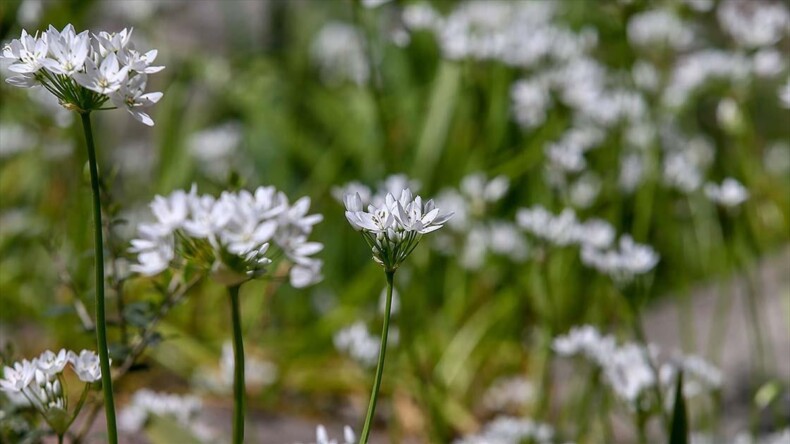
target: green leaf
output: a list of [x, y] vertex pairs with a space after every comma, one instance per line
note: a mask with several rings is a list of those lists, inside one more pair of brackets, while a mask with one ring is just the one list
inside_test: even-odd
[[674, 410], [673, 408], [672, 421], [669, 436], [669, 444], [689, 444], [688, 422], [686, 406], [682, 388], [683, 384], [683, 372], [679, 371], [675, 393]]

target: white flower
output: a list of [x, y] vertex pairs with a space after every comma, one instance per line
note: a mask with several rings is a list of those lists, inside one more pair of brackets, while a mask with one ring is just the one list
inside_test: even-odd
[[110, 33], [102, 31], [97, 34], [94, 34], [93, 46], [98, 56], [104, 58], [108, 56], [108, 54], [113, 53], [117, 54], [127, 47], [130, 43], [133, 30], [125, 28], [117, 33]]
[[778, 96], [781, 104], [785, 109], [790, 109], [790, 76], [783, 86], [779, 89]]
[[424, 204], [420, 196], [413, 198], [410, 189], [404, 189], [397, 200], [393, 194], [387, 194], [383, 205], [369, 205], [367, 212], [363, 208], [363, 204], [359, 194], [345, 195], [346, 218], [355, 230], [361, 231], [372, 250], [374, 260], [388, 271], [393, 271], [404, 261], [419, 242], [423, 235], [439, 229], [453, 214], [441, 214], [431, 199]]
[[119, 416], [119, 427], [129, 433], [138, 433], [142, 431], [148, 418], [153, 415], [173, 417], [180, 425], [190, 428], [194, 423], [196, 417], [202, 406], [201, 400], [195, 396], [188, 395], [184, 396], [156, 392], [146, 389], [142, 389], [135, 392], [128, 406], [123, 409]]
[[115, 106], [119, 108], [125, 108], [135, 119], [148, 126], [153, 126], [154, 122], [148, 114], [141, 110], [150, 107], [156, 103], [162, 98], [163, 94], [159, 92], [144, 93], [146, 88], [147, 78], [146, 74], [138, 74], [121, 83], [118, 89], [110, 95], [110, 99]]
[[[8, 68], [9, 71], [22, 74], [31, 74], [36, 72], [44, 66], [49, 49], [48, 42], [45, 36], [39, 38], [38, 35], [31, 36], [23, 29], [20, 39], [15, 39], [3, 47], [3, 58], [14, 62]], [[10, 78], [7, 82], [12, 83]]]
[[69, 361], [66, 349], [62, 349], [56, 354], [49, 350], [44, 351], [35, 361], [37, 368], [49, 377], [53, 376], [61, 372]]
[[554, 431], [551, 426], [526, 419], [507, 416], [498, 416], [490, 422], [485, 425], [480, 433], [476, 435], [471, 435], [454, 441], [454, 444], [517, 444], [528, 441], [540, 444], [547, 444], [553, 442]]
[[507, 378], [501, 378], [497, 380], [488, 388], [483, 396], [483, 404], [488, 410], [495, 411], [511, 409], [520, 409], [527, 405], [534, 398], [535, 392], [533, 384], [527, 379], [521, 376], [516, 376]]
[[790, 28], [790, 13], [783, 2], [745, 2], [737, 0], [727, 0], [721, 2], [717, 10], [717, 17], [722, 28], [728, 33], [741, 45], [747, 47], [761, 47], [771, 45], [777, 42], [783, 35], [787, 35]]
[[24, 359], [23, 361], [14, 363], [12, 367], [5, 366], [3, 370], [3, 379], [0, 379], [0, 389], [6, 392], [15, 393], [20, 392], [32, 382], [35, 376], [36, 368], [36, 363]]
[[622, 235], [619, 242], [619, 249], [602, 250], [590, 245], [583, 245], [581, 252], [581, 259], [584, 264], [610, 276], [618, 282], [628, 282], [636, 276], [650, 272], [658, 264], [659, 256], [650, 246], [636, 243], [627, 235]]
[[68, 352], [68, 358], [73, 370], [81, 381], [90, 383], [101, 379], [101, 371], [99, 358], [94, 352], [86, 350], [82, 350], [79, 355], [73, 352]]
[[525, 129], [530, 129], [535, 128], [542, 124], [546, 119], [547, 111], [552, 105], [548, 87], [537, 81], [519, 80], [511, 88], [510, 92], [514, 117], [517, 123]]
[[393, 0], [362, 0], [361, 2], [364, 7], [369, 9], [373, 9], [383, 5]]
[[712, 183], [706, 184], [704, 189], [707, 197], [712, 201], [718, 204], [729, 208], [738, 206], [744, 202], [749, 198], [749, 191], [739, 182], [732, 178], [727, 178], [719, 185]]
[[577, 219], [573, 210], [565, 208], [561, 214], [556, 217], [541, 206], [536, 206], [531, 208], [523, 208], [518, 210], [516, 216], [516, 222], [519, 227], [538, 238], [560, 246], [570, 245], [576, 241], [576, 235]]
[[689, 26], [683, 23], [683, 21], [674, 14], [666, 10], [660, 9], [644, 11], [635, 15], [630, 18], [628, 24], [628, 38], [632, 45], [642, 47], [656, 45], [665, 45], [670, 48], [675, 49], [683, 49], [689, 46], [694, 40], [694, 35]]
[[105, 57], [98, 66], [93, 60], [88, 59], [85, 64], [86, 72], [74, 73], [73, 77], [77, 83], [86, 88], [99, 93], [107, 95], [120, 89], [125, 83], [127, 79], [129, 68], [125, 66], [121, 67], [114, 52], [109, 54]]
[[370, 367], [375, 365], [379, 352], [380, 347], [378, 338], [370, 334], [363, 321], [358, 321], [352, 325], [341, 330], [335, 334], [333, 339], [336, 349], [342, 352], [348, 353], [353, 359], [366, 366]]
[[126, 48], [117, 52], [120, 62], [129, 67], [130, 70], [141, 74], [153, 74], [159, 72], [164, 69], [164, 66], [151, 66], [158, 54], [158, 51], [154, 49], [142, 54], [137, 50], [130, 48]]
[[54, 58], [54, 63], [50, 62], [46, 63], [46, 68], [53, 73], [71, 76], [78, 72], [82, 71], [89, 54], [90, 44], [90, 37], [88, 31], [84, 31], [77, 35], [73, 26], [69, 23], [60, 33], [51, 25], [46, 33], [50, 52]]
[[352, 26], [337, 22], [330, 22], [322, 27], [316, 36], [311, 48], [311, 57], [320, 70], [321, 78], [325, 83], [335, 86], [349, 80], [358, 85], [363, 85], [368, 82], [370, 75], [370, 69], [365, 52], [364, 39], [358, 29]]
[[348, 426], [344, 426], [343, 433], [343, 441], [331, 440], [328, 435], [326, 428], [322, 425], [318, 425], [316, 428], [316, 444], [354, 444], [356, 440], [356, 436], [352, 428]]

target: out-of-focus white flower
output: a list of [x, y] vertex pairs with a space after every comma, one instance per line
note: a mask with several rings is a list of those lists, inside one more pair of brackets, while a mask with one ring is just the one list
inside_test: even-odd
[[360, 321], [339, 331], [335, 334], [333, 339], [336, 349], [342, 352], [347, 353], [355, 360], [368, 367], [374, 366], [378, 357], [380, 347], [378, 338], [369, 333], [364, 322]]
[[236, 122], [229, 122], [197, 132], [190, 136], [187, 144], [190, 152], [198, 162], [199, 167], [214, 178], [225, 178], [231, 167], [232, 160], [238, 155], [237, 150], [242, 138], [242, 129], [240, 124]]
[[519, 80], [511, 88], [510, 92], [514, 117], [517, 123], [525, 129], [532, 129], [541, 125], [546, 119], [547, 111], [551, 106], [551, 100], [547, 86], [537, 81]]
[[518, 444], [529, 440], [541, 444], [547, 444], [553, 441], [554, 435], [554, 431], [551, 426], [527, 419], [507, 416], [498, 416], [484, 426], [480, 433], [464, 437], [455, 441], [454, 444]]
[[373, 9], [383, 5], [393, 0], [361, 0], [361, 2], [364, 7], [369, 9]]
[[420, 196], [413, 197], [410, 189], [404, 189], [397, 199], [391, 194], [387, 194], [384, 204], [379, 206], [369, 205], [367, 211], [363, 210], [362, 198], [357, 194], [345, 196], [346, 218], [355, 230], [360, 231], [372, 250], [374, 260], [388, 271], [394, 271], [410, 254], [419, 242], [423, 235], [439, 229], [452, 217], [452, 213], [442, 215], [431, 199], [423, 204]]
[[535, 206], [531, 208], [523, 208], [518, 210], [516, 216], [516, 222], [520, 228], [540, 239], [544, 240], [556, 245], [563, 246], [569, 245], [573, 243], [577, 240], [576, 235], [577, 219], [575, 213], [570, 209], [565, 209], [557, 217], [541, 206]]
[[663, 93], [662, 99], [663, 103], [671, 108], [675, 108], [684, 105], [695, 91], [711, 79], [723, 79], [738, 82], [748, 78], [751, 65], [750, 61], [745, 55], [712, 49], [705, 49], [685, 55], [679, 58], [672, 71], [668, 85]]
[[636, 14], [629, 19], [627, 31], [629, 40], [632, 45], [640, 47], [663, 46], [677, 50], [686, 48], [694, 41], [694, 34], [690, 27], [674, 14], [664, 9], [655, 9]]
[[0, 138], [0, 158], [10, 157], [15, 154], [29, 150], [34, 147], [37, 141], [35, 136], [22, 125], [14, 123], [0, 123], [0, 134], [2, 134], [2, 138]]
[[311, 57], [319, 69], [323, 81], [328, 84], [334, 85], [349, 81], [358, 85], [363, 85], [367, 83], [370, 77], [370, 68], [365, 53], [365, 44], [364, 39], [358, 29], [350, 25], [337, 22], [332, 22], [323, 26], [314, 39], [311, 49]]
[[788, 79], [782, 86], [778, 92], [778, 96], [781, 104], [785, 109], [790, 109], [790, 76]]
[[782, 176], [790, 173], [790, 143], [782, 141], [780, 142], [775, 142], [767, 146], [763, 158], [763, 164], [765, 169], [772, 174], [779, 176]]
[[714, 202], [725, 207], [737, 207], [749, 198], [749, 191], [739, 182], [732, 178], [727, 178], [719, 185], [712, 183], [705, 184], [705, 193], [708, 198]]
[[184, 396], [157, 392], [147, 389], [142, 389], [135, 392], [132, 396], [131, 402], [120, 412], [118, 421], [120, 429], [128, 433], [138, 433], [142, 431], [151, 416], [168, 417], [175, 419], [182, 426], [190, 430], [202, 406], [202, 402], [198, 397], [191, 395]]
[[628, 282], [636, 276], [650, 272], [658, 264], [659, 256], [650, 246], [636, 243], [629, 235], [623, 235], [620, 239], [618, 249], [602, 250], [589, 245], [582, 246], [581, 259], [584, 264], [610, 276], [618, 282]]
[[632, 75], [635, 85], [641, 89], [648, 91], [654, 91], [658, 88], [660, 79], [658, 71], [654, 65], [646, 61], [639, 60], [632, 66]]
[[82, 382], [94, 382], [101, 379], [101, 371], [99, 358], [97, 354], [88, 350], [82, 350], [78, 355], [72, 351], [68, 352], [68, 358], [74, 371]]
[[413, 31], [426, 30], [435, 30], [442, 24], [442, 19], [438, 12], [428, 3], [424, 2], [408, 3], [403, 7], [402, 18], [404, 24], [408, 29]]
[[716, 115], [719, 125], [724, 129], [731, 132], [736, 131], [742, 126], [744, 118], [739, 106], [735, 100], [731, 98], [724, 98], [719, 103], [716, 111]]
[[328, 433], [326, 429], [323, 425], [318, 425], [316, 428], [316, 444], [354, 444], [356, 440], [356, 436], [353, 430], [350, 426], [344, 426], [343, 433], [343, 442], [336, 440], [330, 439]]
[[642, 155], [638, 153], [630, 153], [622, 157], [620, 163], [620, 169], [618, 182], [620, 189], [628, 193], [633, 193], [642, 182], [644, 175], [644, 160]]
[[747, 2], [736, 0], [727, 0], [720, 3], [717, 10], [717, 17], [722, 29], [732, 36], [739, 45], [752, 48], [772, 45], [785, 35], [787, 35], [790, 28], [790, 12], [782, 2]]
[[513, 377], [497, 379], [486, 391], [483, 396], [483, 404], [489, 411], [499, 411], [513, 409], [521, 409], [534, 399], [535, 391], [533, 384], [527, 379], [521, 376], [515, 376]]
[[779, 51], [773, 48], [768, 48], [766, 49], [761, 49], [754, 54], [753, 59], [754, 71], [756, 75], [769, 78], [778, 75], [784, 70], [786, 63], [783, 54]]
[[594, 204], [600, 192], [602, 186], [602, 182], [599, 176], [593, 172], [590, 171], [585, 173], [574, 182], [570, 187], [569, 193], [571, 203], [578, 208], [588, 208]]

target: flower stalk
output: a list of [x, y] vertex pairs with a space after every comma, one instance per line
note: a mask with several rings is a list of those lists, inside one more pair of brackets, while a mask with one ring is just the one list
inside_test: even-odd
[[95, 279], [95, 308], [97, 347], [100, 361], [102, 387], [104, 399], [108, 441], [112, 444], [117, 444], [117, 432], [115, 410], [106, 331], [104, 286], [104, 265], [101, 204], [98, 170], [94, 141], [89, 112], [85, 112], [80, 115], [85, 136], [88, 156], [91, 184], [94, 221]]
[[393, 289], [394, 269], [385, 271], [387, 283], [387, 292], [383, 326], [381, 336], [380, 349], [375, 378], [368, 409], [360, 440], [360, 444], [367, 444], [374, 415], [384, 367], [391, 310]]
[[234, 401], [232, 439], [232, 443], [237, 444], [243, 443], [244, 439], [245, 392], [245, 364], [239, 302], [239, 293], [240, 285], [227, 287], [230, 298], [233, 335], [234, 367], [234, 379], [233, 383]]

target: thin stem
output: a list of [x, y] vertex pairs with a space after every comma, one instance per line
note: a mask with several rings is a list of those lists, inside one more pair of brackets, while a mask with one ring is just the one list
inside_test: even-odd
[[387, 283], [387, 295], [384, 320], [381, 336], [380, 350], [374, 383], [370, 399], [368, 410], [359, 443], [362, 444], [367, 444], [371, 429], [372, 422], [375, 411], [384, 366], [391, 309], [393, 286], [394, 270], [390, 271], [385, 271]]
[[64, 435], [63, 434], [59, 434], [57, 435], [58, 437], [58, 444], [63, 444], [64, 441], [63, 440]]
[[233, 421], [232, 444], [241, 444], [244, 440], [245, 386], [245, 378], [244, 374], [245, 366], [241, 325], [241, 319], [239, 305], [239, 291], [240, 285], [228, 287], [228, 291], [230, 296], [233, 334], [234, 366], [234, 402]]
[[95, 277], [96, 325], [97, 347], [100, 360], [102, 386], [104, 398], [108, 440], [109, 444], [118, 444], [114, 401], [106, 331], [104, 284], [104, 268], [102, 222], [98, 170], [94, 142], [89, 113], [80, 113], [86, 140], [91, 181], [92, 197], [94, 220]]

